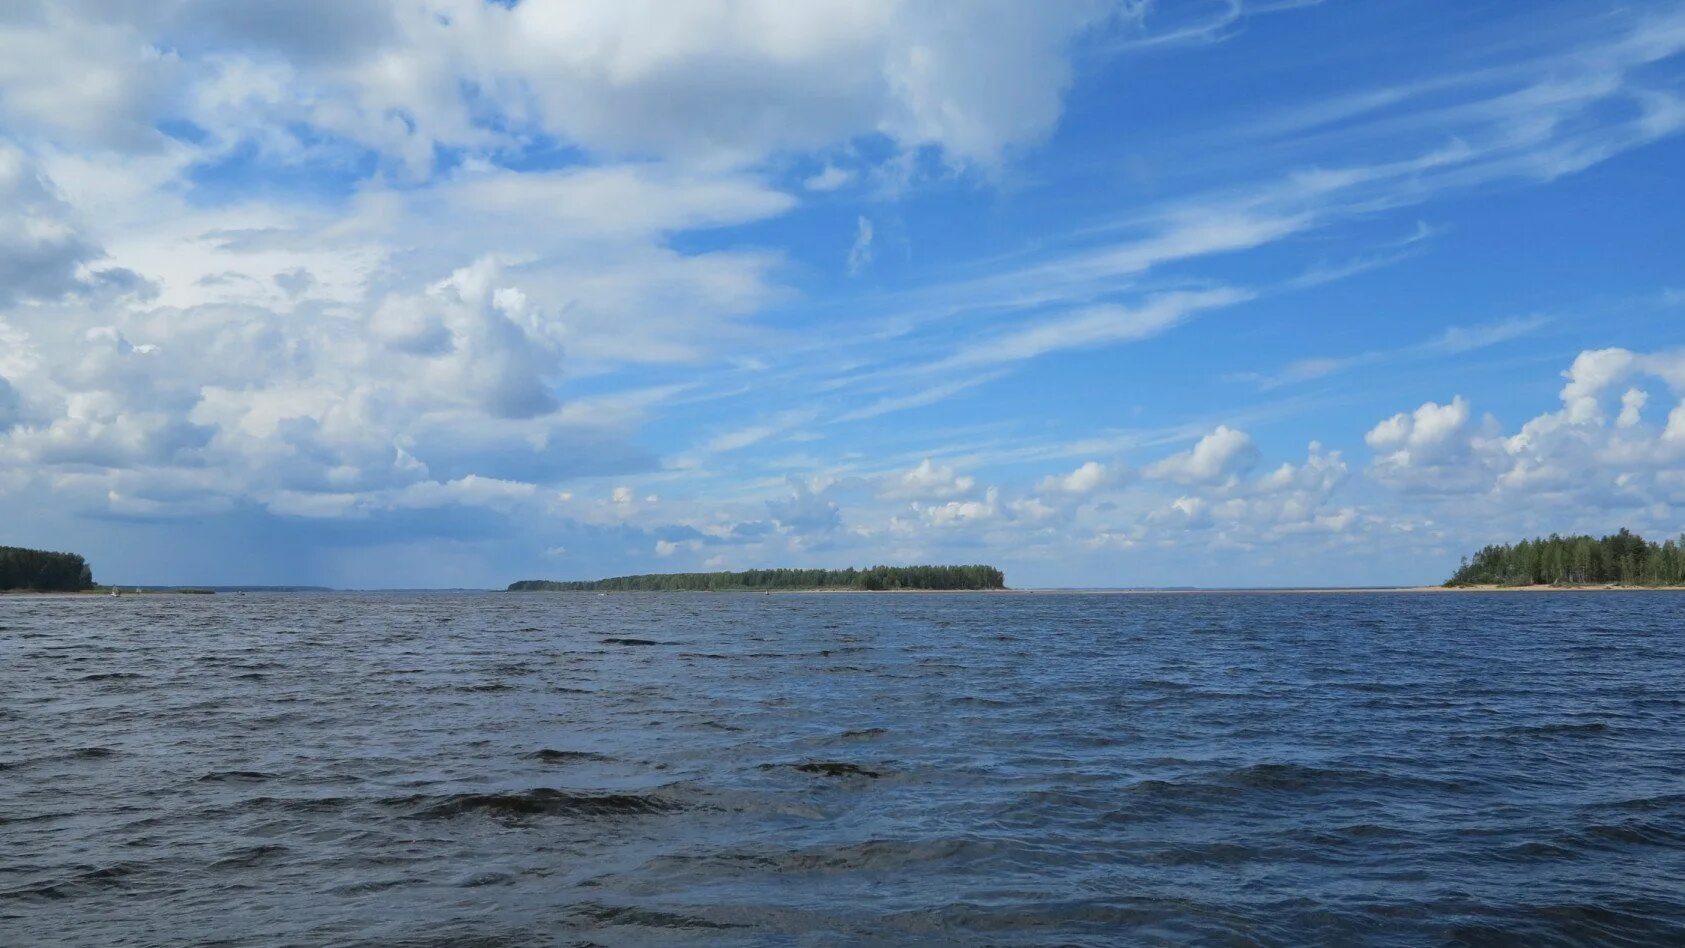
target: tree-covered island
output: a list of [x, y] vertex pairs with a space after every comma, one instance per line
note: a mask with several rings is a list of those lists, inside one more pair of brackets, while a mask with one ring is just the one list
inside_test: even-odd
[[1464, 561], [1454, 575], [1443, 585], [1450, 587], [1490, 585], [1516, 587], [1538, 585], [1574, 586], [1580, 585], [1667, 586], [1685, 585], [1685, 537], [1656, 544], [1624, 528], [1618, 532], [1598, 539], [1588, 535], [1552, 536], [1507, 544], [1489, 545]]
[[45, 551], [25, 548], [0, 546], [0, 591], [63, 592], [80, 592], [94, 587], [91, 570], [83, 557], [77, 554]]
[[997, 590], [1006, 588], [1003, 571], [987, 565], [875, 567], [864, 569], [762, 569], [734, 572], [644, 574], [585, 581], [524, 580], [510, 584], [508, 592], [552, 591], [761, 591], [784, 590], [860, 590], [864, 591], [919, 590], [930, 591]]

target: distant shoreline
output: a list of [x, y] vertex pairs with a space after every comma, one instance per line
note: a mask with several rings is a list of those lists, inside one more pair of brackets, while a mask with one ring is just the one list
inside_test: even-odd
[[[670, 593], [720, 595], [957, 595], [1132, 596], [1387, 594], [1598, 593], [1639, 592], [1685, 592], [1685, 586], [1580, 585], [1576, 586], [1531, 585], [1525, 586], [1475, 585], [1454, 587], [1424, 585], [1414, 586], [1167, 588], [1078, 588], [1038, 587], [968, 590], [941, 590], [923, 589], [869, 590], [841, 588], [792, 589], [668, 590], [566, 590], [532, 591], [536, 595], [662, 595]], [[203, 595], [195, 590], [148, 589], [111, 596], [108, 589], [81, 591], [0, 590], [0, 598], [116, 598]], [[353, 590], [285, 589], [245, 590], [241, 592], [306, 593], [330, 591], [344, 594], [409, 592], [426, 593], [460, 592], [473, 593], [501, 593], [505, 590], [444, 588], [440, 589], [377, 589]]]
[[[1386, 593], [1431, 593], [1435, 594], [1480, 593], [1668, 591], [1685, 591], [1685, 586], [1609, 586], [1605, 585], [1559, 586], [1544, 585], [1528, 586], [1477, 585], [1453, 587], [1434, 585], [1406, 586], [1294, 587], [1247, 587], [1091, 588], [1033, 587], [969, 590], [904, 589], [879, 591], [843, 588], [789, 589], [762, 590], [740, 589], [706, 591], [715, 594], [813, 595], [818, 594], [969, 595], [1126, 595], [1130, 596], [1189, 595], [1369, 594]], [[580, 591], [571, 590], [564, 593], [608, 594], [662, 592], [667, 591], [630, 590]], [[671, 592], [706, 592], [675, 590]]]

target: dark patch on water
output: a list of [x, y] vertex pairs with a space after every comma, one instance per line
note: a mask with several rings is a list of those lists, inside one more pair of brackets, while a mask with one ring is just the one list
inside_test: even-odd
[[525, 758], [550, 763], [599, 762], [613, 760], [607, 755], [587, 751], [554, 749], [545, 748], [524, 755]]
[[678, 808], [675, 803], [651, 795], [622, 793], [579, 793], [549, 788], [535, 788], [516, 792], [459, 794], [442, 797], [414, 797], [388, 801], [389, 805], [413, 809], [409, 815], [419, 818], [435, 819], [480, 814], [503, 818], [516, 818], [540, 816], [581, 818], [637, 816], [668, 812]]
[[229, 770], [206, 773], [198, 779], [202, 782], [259, 782], [272, 779], [276, 776], [271, 773], [247, 770]]
[[745, 927], [741, 925], [716, 922], [697, 916], [630, 906], [614, 906], [595, 903], [586, 903], [573, 907], [571, 914], [601, 926], [629, 926], [637, 928], [661, 930], [721, 930]]
[[762, 765], [763, 769], [788, 768], [802, 773], [832, 777], [863, 777], [876, 779], [882, 776], [880, 772], [868, 769], [854, 763], [826, 761], [808, 761], [788, 764], [770, 764]]

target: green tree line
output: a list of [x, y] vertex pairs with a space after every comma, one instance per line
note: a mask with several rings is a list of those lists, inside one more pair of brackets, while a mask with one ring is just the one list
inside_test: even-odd
[[63, 591], [79, 591], [89, 589], [94, 585], [90, 568], [82, 556], [75, 554], [43, 551], [16, 547], [0, 547], [0, 590]]
[[1556, 584], [1685, 585], [1685, 536], [1655, 544], [1624, 528], [1618, 532], [1598, 539], [1588, 535], [1552, 536], [1509, 544], [1489, 545], [1470, 558], [1466, 557], [1446, 586], [1497, 584], [1510, 586]]
[[1005, 588], [1004, 574], [998, 568], [982, 565], [944, 566], [923, 565], [898, 567], [876, 566], [865, 569], [762, 569], [734, 572], [645, 574], [586, 581], [525, 580], [512, 583], [507, 591], [752, 591], [782, 589], [923, 590], [976, 590]]

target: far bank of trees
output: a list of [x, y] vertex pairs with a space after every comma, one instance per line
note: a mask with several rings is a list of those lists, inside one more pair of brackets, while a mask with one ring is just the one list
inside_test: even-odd
[[1556, 534], [1512, 544], [1490, 545], [1465, 560], [1446, 586], [1479, 585], [1617, 584], [1626, 585], [1685, 585], [1685, 537], [1654, 543], [1624, 528], [1617, 533], [1598, 538], [1587, 535], [1560, 536]]
[[83, 557], [77, 554], [53, 552], [13, 547], [0, 547], [0, 590], [61, 591], [80, 591], [92, 588], [94, 584], [90, 568]]
[[983, 565], [945, 566], [926, 565], [897, 567], [876, 566], [865, 569], [764, 569], [735, 572], [648, 574], [617, 577], [591, 581], [559, 581], [529, 580], [512, 583], [507, 591], [740, 591], [841, 589], [862, 590], [980, 590], [1005, 588], [1003, 571]]

